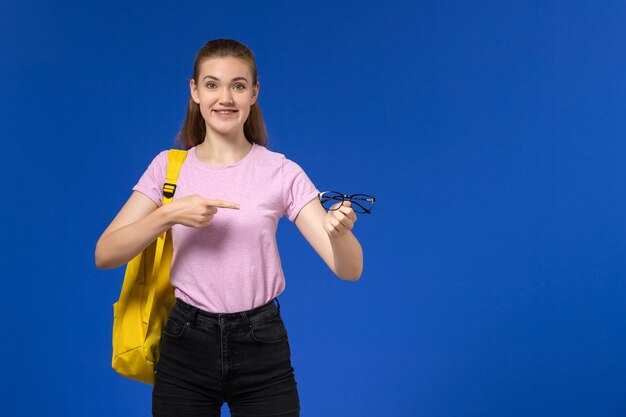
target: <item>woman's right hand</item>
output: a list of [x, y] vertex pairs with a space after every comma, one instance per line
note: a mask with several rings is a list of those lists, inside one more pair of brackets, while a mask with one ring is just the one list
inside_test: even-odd
[[238, 204], [222, 200], [208, 199], [197, 194], [193, 194], [173, 201], [163, 206], [168, 212], [171, 224], [180, 224], [191, 227], [202, 228], [208, 226], [217, 212], [219, 207], [223, 208], [240, 209]]

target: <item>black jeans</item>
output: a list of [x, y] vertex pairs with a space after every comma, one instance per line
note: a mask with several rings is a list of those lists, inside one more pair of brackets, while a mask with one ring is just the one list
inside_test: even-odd
[[286, 330], [280, 314], [280, 305], [277, 298], [255, 309], [234, 313], [210, 313], [177, 299], [163, 330], [152, 395], [152, 414], [156, 417], [205, 417], [220, 416], [221, 405], [227, 401], [232, 417], [258, 416], [271, 416], [298, 417], [300, 408], [299, 397], [290, 358], [291, 354]]

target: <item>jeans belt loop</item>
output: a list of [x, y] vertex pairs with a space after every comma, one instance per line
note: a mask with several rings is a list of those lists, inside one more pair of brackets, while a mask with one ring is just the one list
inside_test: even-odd
[[248, 325], [246, 326], [251, 327], [251, 325], [248, 317], [245, 311], [243, 312], [240, 313], [240, 314], [244, 321], [245, 325]]
[[191, 327], [195, 327], [196, 323], [196, 319], [198, 312], [198, 308], [194, 306], [192, 306], [192, 308], [190, 320]]

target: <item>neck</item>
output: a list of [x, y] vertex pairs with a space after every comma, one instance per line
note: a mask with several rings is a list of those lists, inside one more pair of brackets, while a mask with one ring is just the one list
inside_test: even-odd
[[246, 156], [253, 145], [246, 139], [243, 133], [235, 138], [217, 134], [207, 132], [204, 141], [196, 146], [196, 155], [204, 161], [222, 165], [236, 162]]

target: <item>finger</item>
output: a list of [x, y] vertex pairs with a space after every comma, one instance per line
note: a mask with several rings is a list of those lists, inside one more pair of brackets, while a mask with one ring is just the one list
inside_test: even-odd
[[240, 207], [238, 204], [229, 202], [228, 201], [220, 200], [206, 199], [208, 204], [214, 207], [218, 207], [235, 209], [239, 209]]
[[340, 236], [347, 232], [346, 231], [342, 224], [338, 222], [333, 219], [329, 219], [329, 221], [326, 226], [327, 226], [326, 229], [330, 237], [335, 238]]
[[340, 234], [344, 232], [346, 230], [351, 230], [352, 228], [352, 223], [348, 218], [344, 216], [344, 218], [340, 220], [336, 218], [332, 219], [330, 219], [330, 221], [334, 228]]
[[343, 212], [340, 212], [338, 209], [336, 212], [335, 210], [334, 218], [338, 220], [342, 225], [344, 227], [348, 229], [351, 229], [354, 222], [351, 217], [347, 215]]
[[341, 230], [351, 230], [353, 226], [353, 224], [352, 220], [348, 217], [342, 214], [343, 218], [339, 219], [339, 224], [337, 228]]
[[331, 206], [329, 210], [332, 211], [336, 211], [337, 208], [341, 205], [343, 204], [341, 202], [337, 202], [339, 203], [336, 203]]
[[354, 221], [356, 220], [356, 216], [354, 211], [352, 207], [350, 206], [343, 205], [337, 210], [344, 214], [348, 217], [353, 221]]
[[328, 223], [325, 223], [325, 229], [329, 236], [334, 237], [335, 237], [339, 234], [338, 233], [334, 227], [330, 222], [326, 222]]

